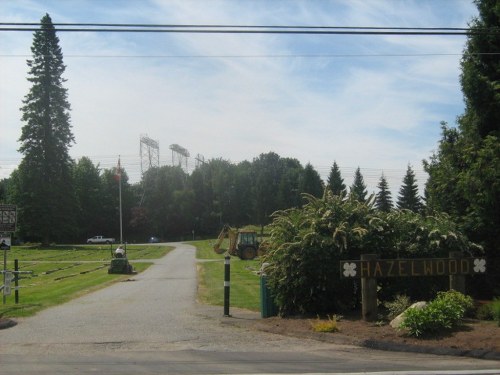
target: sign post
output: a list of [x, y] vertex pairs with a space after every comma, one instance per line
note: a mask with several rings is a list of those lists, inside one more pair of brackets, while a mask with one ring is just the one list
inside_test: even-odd
[[7, 303], [6, 302], [6, 296], [10, 294], [10, 283], [11, 279], [8, 278], [7, 265], [7, 251], [10, 250], [11, 242], [11, 233], [15, 232], [16, 228], [17, 216], [17, 208], [15, 205], [5, 204], [0, 204], [0, 233], [7, 232], [9, 233], [0, 235], [0, 249], [4, 251], [3, 262], [3, 304]]
[[[372, 276], [370, 277], [363, 277], [361, 280], [362, 302], [362, 316], [365, 321], [376, 321], [378, 313], [377, 302], [377, 279]], [[376, 261], [378, 257], [376, 254], [365, 254], [361, 256], [361, 261]]]

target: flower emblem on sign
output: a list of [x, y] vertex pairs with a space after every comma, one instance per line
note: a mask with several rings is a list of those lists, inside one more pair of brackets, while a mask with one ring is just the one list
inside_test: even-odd
[[356, 276], [356, 264], [354, 263], [344, 263], [343, 268], [344, 268], [343, 275], [346, 277], [352, 277]]
[[473, 267], [474, 272], [478, 273], [482, 273], [486, 272], [486, 260], [484, 259], [474, 259], [474, 269]]

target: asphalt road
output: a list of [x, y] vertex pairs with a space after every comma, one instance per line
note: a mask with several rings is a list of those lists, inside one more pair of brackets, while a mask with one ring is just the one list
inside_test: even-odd
[[260, 314], [231, 308], [232, 317], [224, 317], [222, 308], [196, 304], [196, 268], [195, 251], [192, 246], [176, 243], [176, 249], [150, 267], [147, 271], [104, 289], [42, 312], [33, 317], [19, 320], [18, 326], [0, 331], [0, 374], [156, 374], [301, 374], [368, 373], [387, 374], [488, 374], [500, 373], [500, 362], [494, 361], [408, 353], [385, 352], [251, 331], [234, 324], [237, 320], [258, 319]]

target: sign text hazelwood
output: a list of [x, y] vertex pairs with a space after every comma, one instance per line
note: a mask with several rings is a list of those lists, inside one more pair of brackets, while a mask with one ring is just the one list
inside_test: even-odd
[[478, 274], [482, 274], [486, 272], [486, 260], [483, 258], [462, 258], [458, 259], [438, 258], [433, 258], [429, 259], [397, 259], [363, 260], [348, 260], [340, 262], [341, 276], [348, 278], [358, 278], [401, 277], [455, 275]]

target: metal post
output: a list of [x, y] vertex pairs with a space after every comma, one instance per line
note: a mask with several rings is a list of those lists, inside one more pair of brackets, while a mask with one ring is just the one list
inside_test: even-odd
[[228, 255], [229, 256], [225, 256], [224, 269], [224, 316], [229, 317], [230, 315], [229, 311], [230, 301], [230, 256]]

